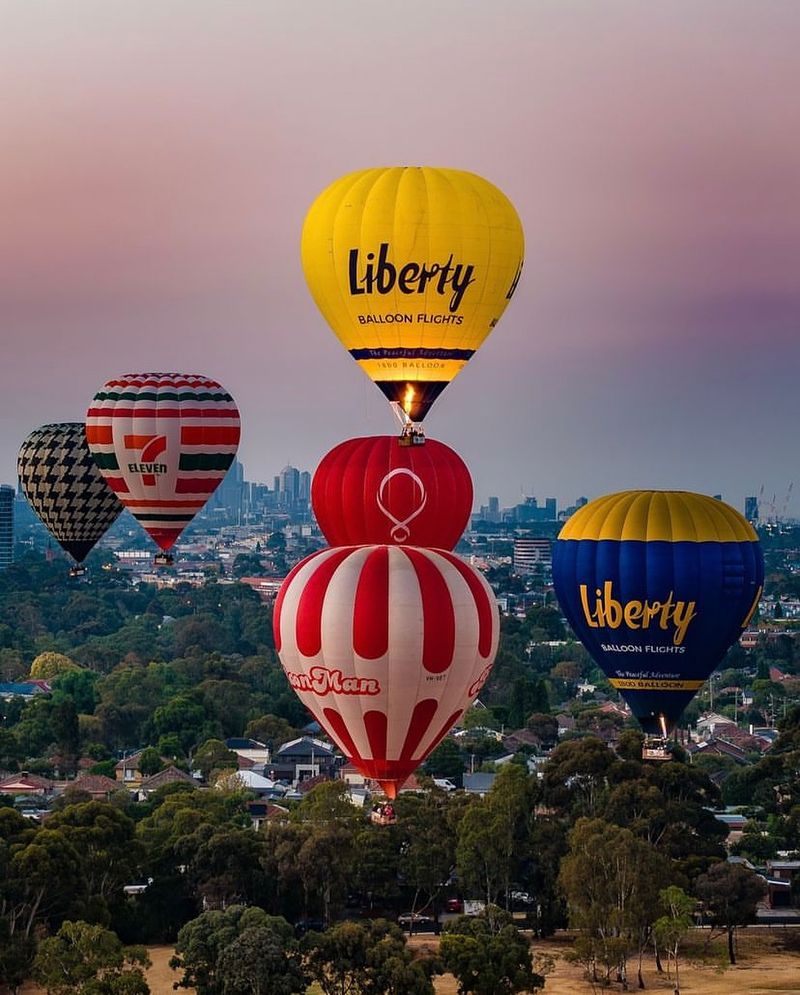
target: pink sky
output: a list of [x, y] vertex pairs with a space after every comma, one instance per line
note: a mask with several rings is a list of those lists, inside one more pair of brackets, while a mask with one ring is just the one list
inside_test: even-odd
[[515, 202], [527, 233], [526, 267], [516, 296], [499, 327], [426, 421], [428, 433], [458, 448], [472, 469], [479, 503], [495, 493], [507, 504], [526, 492], [567, 501], [632, 486], [673, 486], [723, 494], [736, 506], [762, 486], [781, 501], [799, 468], [797, 379], [800, 371], [800, 5], [777, 0], [673, 0], [663, 4], [586, 0], [450, 0], [269, 2], [265, 0], [141, 0], [127, 4], [98, 0], [7, 0], [3, 8], [0, 294], [3, 334], [0, 480], [13, 480], [16, 450], [26, 433], [43, 422], [81, 419], [92, 393], [110, 376], [133, 369], [201, 371], [219, 378], [237, 398], [245, 422], [241, 455], [249, 478], [270, 480], [287, 461], [311, 470], [330, 446], [349, 436], [395, 431], [382, 398], [338, 344], [307, 294], [299, 263], [299, 235], [305, 211], [318, 192], [340, 173], [370, 165], [408, 163], [452, 166], [482, 173]]

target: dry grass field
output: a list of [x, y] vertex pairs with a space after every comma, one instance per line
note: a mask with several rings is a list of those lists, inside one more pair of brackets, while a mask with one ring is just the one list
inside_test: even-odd
[[[687, 995], [769, 995], [776, 993], [800, 995], [800, 929], [771, 928], [742, 930], [739, 942], [739, 963], [733, 967], [727, 965], [724, 939], [715, 940], [705, 951], [703, 939], [698, 937], [690, 943], [681, 959], [681, 991]], [[570, 937], [561, 935], [556, 938], [535, 942], [535, 953], [549, 960], [553, 968], [547, 975], [545, 995], [591, 995], [593, 988], [585, 979], [580, 968], [569, 963], [564, 956], [571, 946]], [[153, 995], [172, 995], [174, 983], [178, 976], [169, 966], [172, 948], [154, 947], [149, 950], [152, 964], [147, 976]], [[666, 976], [657, 974], [652, 958], [645, 960], [644, 977], [647, 992], [672, 993], [673, 986]], [[457, 986], [452, 976], [446, 975], [435, 980], [437, 995], [457, 995]], [[417, 949], [435, 949], [439, 942], [433, 937], [414, 937], [410, 942]], [[629, 992], [636, 992], [635, 963], [630, 963]], [[31, 984], [23, 989], [24, 995], [41, 995], [41, 990]], [[620, 985], [615, 985], [608, 989], [596, 991], [620, 992]]]

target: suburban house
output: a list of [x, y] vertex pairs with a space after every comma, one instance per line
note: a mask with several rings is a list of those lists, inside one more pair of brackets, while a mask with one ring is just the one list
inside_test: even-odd
[[271, 756], [269, 747], [265, 744], [248, 738], [230, 738], [225, 741], [225, 745], [227, 749], [235, 753], [240, 760], [247, 760], [253, 763], [243, 766], [248, 766], [268, 764]]
[[[766, 861], [767, 882], [769, 891], [769, 903], [772, 908], [785, 908], [792, 907], [792, 887], [795, 881], [800, 881], [800, 860], [770, 860]], [[800, 901], [800, 893], [796, 892], [795, 905]]]
[[483, 798], [491, 789], [497, 776], [495, 773], [477, 772], [479, 773], [464, 774], [463, 777], [464, 790], [469, 794], [476, 794]]
[[73, 783], [74, 787], [79, 790], [87, 792], [94, 801], [108, 801], [113, 792], [120, 790], [121, 786], [118, 781], [104, 775], [83, 773]]
[[[115, 766], [115, 777], [117, 782], [121, 782], [122, 786], [132, 789], [138, 788], [145, 779], [139, 767], [142, 755], [144, 751], [140, 750], [133, 754], [120, 760]], [[164, 765], [169, 763], [169, 758], [161, 757], [161, 761]]]
[[289, 780], [293, 785], [312, 777], [317, 777], [322, 774], [329, 778], [334, 776], [337, 765], [337, 752], [330, 744], [311, 736], [303, 736], [286, 743], [275, 753], [267, 775], [276, 780]]
[[38, 694], [49, 693], [51, 690], [49, 683], [43, 680], [29, 680], [22, 682], [0, 682], [0, 698], [7, 700], [14, 698], [20, 697], [26, 700], [30, 700]]
[[51, 798], [55, 791], [55, 782], [37, 775], [26, 772], [11, 775], [0, 781], [0, 794], [18, 796], [33, 796], [45, 798]]
[[166, 784], [185, 783], [197, 788], [197, 783], [191, 775], [173, 765], [169, 766], [148, 778], [141, 779], [137, 787], [137, 799], [144, 802], [152, 793]]

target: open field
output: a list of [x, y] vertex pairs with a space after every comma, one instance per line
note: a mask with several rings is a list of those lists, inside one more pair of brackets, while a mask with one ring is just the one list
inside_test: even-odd
[[[705, 937], [697, 933], [687, 945], [680, 964], [681, 991], [687, 995], [770, 995], [775, 992], [800, 994], [800, 929], [776, 927], [771, 929], [756, 928], [742, 931], [739, 940], [739, 962], [735, 967], [728, 966], [724, 937], [713, 941], [708, 952], [704, 948]], [[547, 977], [545, 995], [590, 995], [592, 987], [583, 977], [581, 969], [567, 962], [563, 956], [572, 947], [569, 935], [560, 935], [553, 939], [535, 941], [535, 953], [551, 959], [553, 966]], [[179, 975], [167, 965], [173, 950], [168, 947], [152, 947], [149, 951], [153, 964], [147, 975], [153, 995], [173, 995], [172, 985]], [[645, 960], [643, 973], [647, 992], [672, 993], [672, 985], [665, 975], [659, 976], [651, 956]], [[451, 975], [436, 978], [436, 995], [457, 995], [457, 986]], [[415, 949], [436, 949], [439, 941], [433, 936], [412, 937], [409, 942]], [[636, 963], [630, 961], [629, 992], [636, 992]], [[23, 989], [24, 995], [41, 995], [41, 990], [31, 984]], [[604, 991], [621, 991], [619, 984]], [[194, 990], [182, 990], [190, 995]]]

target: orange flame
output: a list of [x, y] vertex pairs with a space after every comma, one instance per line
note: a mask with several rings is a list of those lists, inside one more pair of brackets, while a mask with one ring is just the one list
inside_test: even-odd
[[407, 384], [406, 390], [403, 399], [403, 408], [407, 416], [410, 416], [415, 397], [415, 392], [413, 387], [411, 384]]

